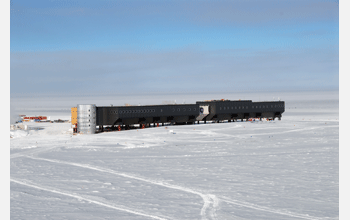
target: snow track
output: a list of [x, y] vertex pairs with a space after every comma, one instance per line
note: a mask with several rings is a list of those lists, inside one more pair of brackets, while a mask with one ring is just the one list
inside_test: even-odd
[[56, 189], [52, 189], [35, 184], [31, 183], [28, 183], [22, 180], [23, 181], [16, 180], [11, 178], [10, 181], [23, 185], [41, 190], [63, 195], [75, 198], [79, 200], [84, 200], [91, 203], [110, 208], [117, 210], [126, 212], [142, 216], [149, 218], [161, 220], [167, 219], [171, 219], [169, 217], [165, 218], [143, 213], [138, 211], [128, 209], [121, 207], [119, 207], [114, 204], [109, 204], [98, 201], [88, 198], [87, 197], [74, 194]]
[[48, 147], [42, 148], [44, 147], [37, 148], [30, 150], [28, 150], [24, 152], [15, 153], [10, 155], [10, 159], [13, 159], [19, 157], [23, 157], [29, 155], [33, 155], [47, 151], [51, 150], [55, 148], [62, 147], [60, 146], [54, 146], [52, 147]]
[[156, 185], [162, 186], [167, 188], [174, 189], [193, 194], [198, 195], [203, 199], [204, 203], [200, 213], [202, 217], [202, 220], [212, 219], [213, 220], [217, 220], [215, 211], [217, 206], [218, 206], [218, 202], [216, 196], [214, 195], [208, 194], [208, 195], [191, 189], [176, 185], [166, 183], [161, 181], [153, 180], [148, 179], [114, 171], [109, 169], [104, 168], [95, 166], [92, 166], [88, 164], [83, 164], [68, 162], [57, 160], [41, 158], [37, 157], [27, 156], [25, 156], [32, 159], [39, 160], [56, 163], [70, 165], [84, 168], [93, 170], [107, 173], [120, 176], [145, 182]]
[[[201, 213], [202, 219], [208, 219], [205, 217], [209, 215], [210, 219], [217, 219], [216, 214], [216, 209], [218, 205], [218, 200], [216, 196], [211, 194], [207, 194], [209, 195], [205, 195], [205, 198], [202, 197], [205, 203], [204, 204], [201, 210]], [[208, 215], [207, 213], [208, 211]]]
[[290, 212], [281, 211], [257, 205], [244, 202], [230, 199], [223, 197], [222, 196], [221, 200], [227, 203], [252, 209], [268, 212], [282, 215], [304, 219], [313, 220], [321, 220], [324, 218], [311, 217], [313, 216], [299, 214]]
[[141, 181], [156, 185], [162, 186], [167, 188], [174, 189], [198, 195], [203, 199], [204, 204], [200, 212], [202, 220], [206, 220], [210, 219], [215, 220], [217, 219], [216, 210], [219, 205], [219, 200], [231, 204], [239, 206], [271, 213], [277, 214], [304, 219], [313, 220], [320, 220], [324, 218], [311, 217], [312, 216], [278, 210], [253, 204], [231, 199], [224, 197], [218, 197], [212, 194], [207, 194], [184, 187], [167, 183], [165, 182], [143, 178], [144, 177], [139, 177], [128, 174], [118, 172], [108, 169], [87, 164], [83, 164], [68, 162], [57, 160], [41, 158], [37, 157], [27, 156], [26, 157], [36, 160], [39, 160], [56, 163], [70, 165], [84, 168], [116, 175]]

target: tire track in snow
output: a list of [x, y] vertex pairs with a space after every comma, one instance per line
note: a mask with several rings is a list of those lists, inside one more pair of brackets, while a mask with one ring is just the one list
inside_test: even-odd
[[[207, 194], [209, 195], [203, 195], [202, 197], [204, 201], [204, 204], [202, 208], [200, 214], [201, 212], [202, 220], [207, 220], [207, 216], [209, 215], [210, 219], [214, 220], [218, 219], [216, 217], [216, 206], [218, 203], [216, 202], [217, 200], [216, 196], [211, 194]], [[207, 213], [208, 211], [208, 215]]]
[[114, 171], [113, 170], [95, 166], [92, 166], [88, 164], [82, 164], [62, 161], [58, 160], [41, 158], [37, 157], [27, 156], [26, 157], [36, 160], [40, 160], [45, 161], [62, 164], [70, 165], [80, 167], [97, 171], [103, 172], [120, 176], [127, 178], [133, 179], [149, 183], [156, 185], [162, 186], [167, 188], [174, 189], [198, 195], [203, 199], [204, 203], [200, 213], [202, 217], [202, 220], [207, 220], [207, 212], [209, 212], [209, 214], [210, 218], [208, 219], [216, 220], [216, 215], [215, 211], [218, 204], [216, 196], [211, 194], [207, 195], [197, 191], [191, 189], [176, 185], [170, 184], [163, 182], [155, 180], [152, 180], [127, 174]]
[[212, 219], [217, 219], [216, 212], [216, 208], [217, 208], [219, 204], [219, 200], [218, 199], [215, 195], [211, 194], [208, 194], [207, 196], [211, 202], [212, 208], [209, 209], [209, 215], [211, 218]]
[[37, 157], [25, 156], [32, 159], [46, 161], [56, 163], [71, 165], [75, 166], [94, 170], [108, 173], [124, 177], [134, 179], [145, 182], [153, 184], [190, 193], [198, 195], [204, 200], [204, 204], [200, 212], [203, 220], [211, 219], [215, 220], [217, 219], [216, 214], [216, 209], [219, 204], [219, 200], [232, 204], [244, 207], [262, 211], [283, 215], [287, 216], [294, 217], [311, 220], [320, 220], [324, 218], [319, 218], [307, 215], [273, 209], [268, 207], [261, 206], [249, 203], [231, 199], [224, 197], [218, 197], [212, 194], [205, 194], [191, 189], [176, 185], [170, 184], [163, 182], [130, 175], [130, 174], [121, 173], [108, 169], [100, 167], [93, 166], [86, 164], [81, 164], [50, 159], [40, 158]]
[[55, 146], [51, 147], [44, 147], [46, 148], [42, 147], [38, 148], [39, 149], [28, 150], [24, 152], [15, 153], [10, 155], [10, 159], [13, 159], [19, 157], [24, 157], [28, 155], [33, 155], [38, 153], [47, 151], [51, 150], [55, 148], [61, 147], [63, 146]]
[[86, 197], [70, 193], [55, 189], [51, 189], [40, 186], [36, 184], [31, 183], [27, 183], [23, 181], [16, 180], [11, 178], [10, 181], [23, 185], [41, 190], [42, 190], [71, 197], [75, 198], [79, 200], [84, 200], [88, 202], [96, 204], [102, 206], [110, 208], [117, 210], [126, 212], [154, 219], [163, 220], [167, 219], [165, 218], [143, 213], [141, 212], [128, 209], [120, 207], [118, 207], [113, 204], [108, 204], [87, 198]]
[[[289, 133], [294, 132], [298, 132], [314, 130], [319, 129], [324, 129], [324, 127], [306, 127], [308, 128], [292, 129], [285, 131], [279, 131], [275, 132], [273, 131], [270, 133], [245, 133], [247, 137], [248, 136], [255, 135], [253, 136], [262, 135], [275, 135]], [[215, 131], [220, 130], [228, 129], [230, 127], [224, 127], [226, 128], [214, 129], [213, 129], [209, 131], [199, 131], [200, 134], [215, 136], [218, 136], [219, 138], [219, 135], [227, 137], [240, 137], [241, 135], [242, 134], [232, 135], [233, 134], [218, 133]], [[327, 128], [334, 127], [339, 127], [338, 125], [334, 126], [329, 125]], [[242, 127], [242, 125], [239, 126]], [[234, 128], [236, 128], [235, 126]]]
[[220, 200], [221, 200], [228, 203], [244, 207], [262, 211], [273, 213], [277, 214], [284, 215], [292, 217], [295, 217], [303, 219], [314, 220], [321, 220], [324, 218], [320, 218], [307, 215], [290, 212], [285, 211], [281, 211], [274, 209], [253, 204], [230, 199], [225, 197], [221, 197]]

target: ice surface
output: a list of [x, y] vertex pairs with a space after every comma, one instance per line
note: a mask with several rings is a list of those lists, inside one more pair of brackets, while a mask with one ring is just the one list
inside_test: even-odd
[[[320, 95], [310, 93], [297, 97], [292, 94], [285, 95], [286, 109], [281, 121], [243, 122], [173, 126], [114, 132], [91, 135], [74, 135], [69, 134], [70, 123], [27, 123], [32, 130], [26, 131], [12, 131], [11, 146], [11, 219], [18, 219], [339, 219], [339, 159], [339, 142], [338, 99], [337, 93], [324, 93]], [[58, 111], [58, 105], [55, 110], [47, 112], [60, 119], [70, 118], [70, 111]], [[33, 112], [42, 113], [42, 109], [23, 109], [24, 113]], [[250, 100], [249, 93], [245, 98]]]

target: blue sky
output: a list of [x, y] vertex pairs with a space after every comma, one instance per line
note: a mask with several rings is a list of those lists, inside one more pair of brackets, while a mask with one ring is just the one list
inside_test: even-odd
[[269, 0], [221, 1], [116, 1], [110, 0], [88, 1], [17, 1], [13, 0], [11, 7], [11, 95], [36, 94], [50, 94], [125, 93], [199, 92], [204, 90], [208, 92], [263, 91], [339, 89], [339, 3], [335, 1], [273, 1]]

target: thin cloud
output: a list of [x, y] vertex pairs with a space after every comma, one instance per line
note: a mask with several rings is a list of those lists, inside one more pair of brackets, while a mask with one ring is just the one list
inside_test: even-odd
[[24, 52], [11, 52], [11, 93], [22, 92], [49, 92], [64, 91], [68, 93], [73, 91], [90, 92], [94, 90], [113, 89], [119, 92], [138, 91], [152, 91], [156, 88], [184, 89], [189, 88], [193, 91], [199, 91], [203, 89], [214, 90], [229, 90], [234, 88], [247, 89], [261, 88], [272, 89], [282, 87], [295, 88], [306, 83], [311, 87], [319, 88], [319, 80], [323, 82], [322, 86], [338, 88], [338, 71], [339, 73], [337, 50], [333, 49], [306, 49], [304, 50], [288, 50], [283, 51], [273, 50], [264, 51], [252, 50], [241, 56], [241, 51], [237, 50], [204, 51], [178, 50], [163, 52], [128, 53], [115, 51], [103, 52], [67, 51], [30, 53], [30, 57]]

